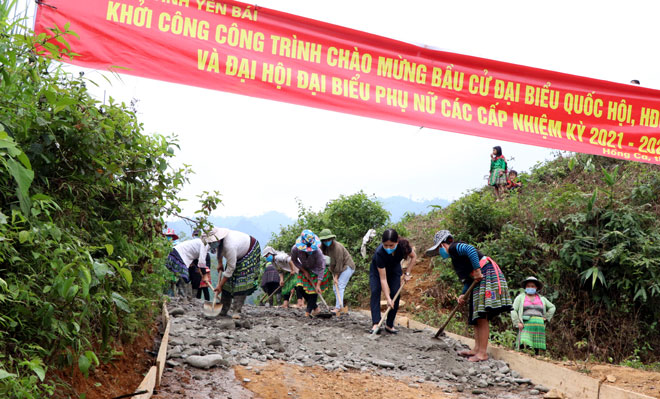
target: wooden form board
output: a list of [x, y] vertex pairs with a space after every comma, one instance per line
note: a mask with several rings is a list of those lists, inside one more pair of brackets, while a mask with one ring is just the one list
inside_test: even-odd
[[149, 370], [147, 374], [141, 383], [135, 391], [136, 392], [144, 390], [148, 392], [143, 394], [134, 396], [135, 399], [150, 399], [153, 393], [154, 388], [156, 383], [157, 371], [156, 366], [152, 366]]
[[160, 382], [165, 365], [167, 355], [167, 351], [170, 328], [171, 324], [168, 310], [164, 301], [162, 308], [162, 312], [163, 322], [166, 326], [157, 357], [156, 366], [151, 367], [138, 387], [134, 392], [145, 390], [148, 392], [140, 395], [134, 396], [135, 399], [149, 399], [152, 397], [154, 389], [160, 386]]
[[160, 387], [162, 376], [164, 370], [167, 357], [167, 353], [169, 334], [171, 323], [168, 319], [162, 339], [157, 357], [156, 366], [158, 370], [157, 374], [156, 383], [156, 387]]

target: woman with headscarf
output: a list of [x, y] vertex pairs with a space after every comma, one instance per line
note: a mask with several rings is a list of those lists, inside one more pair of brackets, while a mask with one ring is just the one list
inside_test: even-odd
[[[281, 293], [283, 301], [282, 308], [288, 308], [292, 290], [296, 288], [297, 282], [296, 275], [299, 271], [292, 262], [291, 256], [281, 251], [277, 251], [268, 245], [264, 250], [263, 256], [265, 257], [267, 262], [272, 262], [279, 274], [280, 286], [282, 286]], [[302, 292], [299, 296], [298, 301], [302, 304]]]
[[[258, 241], [253, 237], [245, 233], [224, 228], [215, 227], [202, 239], [210, 245], [211, 250], [217, 252], [219, 279], [218, 283], [214, 291], [222, 294], [221, 299], [222, 309], [219, 315], [227, 316], [231, 306], [233, 318], [240, 319], [241, 310], [246, 298], [256, 290], [259, 282], [258, 275], [260, 266], [261, 250]], [[227, 262], [223, 266], [223, 257]]]
[[316, 292], [321, 292], [326, 291], [330, 275], [326, 267], [326, 260], [320, 249], [321, 242], [317, 235], [311, 231], [306, 229], [301, 234], [296, 241], [291, 250], [291, 259], [294, 264], [300, 271], [298, 274], [298, 282], [302, 284], [307, 305], [305, 314], [307, 317], [314, 316], [320, 312], [317, 303], [318, 296]]
[[491, 158], [489, 178], [489, 185], [493, 186], [497, 200], [501, 199], [500, 198], [500, 189], [507, 185], [507, 165], [505, 157], [502, 154], [502, 150], [500, 146], [495, 146], [492, 151]]
[[[390, 311], [385, 322], [385, 331], [392, 334], [399, 333], [394, 328], [394, 323], [399, 304], [399, 299], [393, 300], [402, 284], [402, 280], [410, 281], [412, 268], [416, 261], [416, 253], [407, 240], [398, 236], [395, 229], [386, 229], [382, 236], [382, 242], [376, 250], [373, 256], [370, 268], [370, 280], [371, 297], [370, 304], [373, 325], [369, 333], [381, 333], [377, 329], [381, 320], [380, 305], [381, 292], [384, 293]], [[409, 260], [409, 266], [404, 277], [401, 265], [402, 260]]]
[[[450, 259], [457, 275], [464, 285], [462, 293], [458, 298], [459, 305], [469, 301], [468, 324], [475, 327], [475, 345], [472, 350], [459, 352], [459, 355], [466, 357], [472, 362], [478, 362], [488, 360], [487, 350], [489, 335], [489, 322], [500, 314], [511, 310], [511, 301], [505, 276], [495, 261], [486, 256], [473, 246], [462, 242], [455, 242], [451, 233], [447, 230], [437, 231], [434, 237], [434, 245], [426, 251], [426, 256], [434, 256], [439, 255], [444, 259]], [[473, 281], [477, 282], [469, 298], [464, 298]]]

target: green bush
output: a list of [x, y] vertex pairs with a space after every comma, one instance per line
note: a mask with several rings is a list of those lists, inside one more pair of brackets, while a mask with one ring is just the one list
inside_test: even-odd
[[[93, 100], [86, 87], [91, 81], [65, 74], [51, 59], [69, 56], [48, 41], [46, 34], [38, 36], [9, 34], [11, 26], [4, 20], [0, 21], [0, 171], [0, 309], [0, 397], [39, 398], [52, 395], [56, 381], [52, 380], [50, 370], [79, 368], [85, 376], [96, 365], [111, 358], [113, 344], [129, 341], [152, 323], [159, 308], [165, 271], [163, 261], [170, 248], [161, 233], [164, 215], [177, 211], [177, 192], [186, 181], [187, 169], [173, 169], [168, 165], [177, 145], [174, 138], [145, 135], [131, 107], [112, 101], [105, 105]], [[66, 47], [66, 40], [73, 32], [54, 29], [53, 36]], [[50, 58], [37, 56], [35, 48], [48, 53]]]
[[[330, 228], [337, 238], [350, 252], [356, 264], [356, 272], [352, 277], [345, 293], [345, 303], [352, 305], [363, 305], [368, 302], [370, 296], [369, 281], [369, 267], [372, 254], [380, 243], [380, 237], [385, 229], [391, 227], [396, 228], [401, 236], [405, 236], [408, 232], [402, 223], [394, 225], [389, 224], [389, 214], [378, 200], [361, 191], [352, 195], [342, 195], [338, 198], [327, 203], [324, 209], [318, 212], [314, 212], [299, 203], [299, 214], [296, 222], [288, 226], [282, 227], [279, 233], [274, 234], [269, 244], [278, 249], [288, 253], [303, 229], [309, 229], [318, 234], [323, 228]], [[368, 247], [368, 259], [363, 259], [359, 252], [364, 234], [371, 228], [377, 230], [377, 236], [370, 243]], [[334, 304], [334, 290], [329, 290], [324, 296], [329, 305]]]
[[[660, 167], [587, 155], [573, 155], [537, 165], [525, 179], [526, 184], [519, 192], [507, 195], [503, 201], [495, 202], [489, 186], [471, 193], [433, 214], [434, 220], [426, 221], [427, 228], [424, 234], [431, 236], [435, 230], [442, 228], [451, 230], [456, 239], [471, 243], [498, 262], [507, 277], [512, 298], [520, 292], [519, 282], [533, 274], [545, 282], [544, 294], [557, 305], [557, 314], [548, 327], [549, 351], [558, 357], [612, 359], [618, 363], [634, 355], [648, 362], [660, 360], [660, 336], [657, 332], [660, 309]], [[447, 299], [457, 284], [447, 262], [437, 261], [434, 271], [444, 294], [436, 294], [436, 306], [448, 306]], [[494, 326], [494, 337], [508, 345], [512, 337], [503, 331], [511, 328], [509, 317], [505, 315]]]

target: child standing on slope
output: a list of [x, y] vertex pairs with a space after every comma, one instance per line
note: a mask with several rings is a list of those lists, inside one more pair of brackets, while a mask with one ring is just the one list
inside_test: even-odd
[[500, 146], [495, 146], [491, 155], [490, 171], [489, 180], [489, 185], [493, 186], [495, 193], [497, 202], [501, 197], [500, 189], [507, 185], [507, 165], [505, 157], [502, 154], [502, 150]]

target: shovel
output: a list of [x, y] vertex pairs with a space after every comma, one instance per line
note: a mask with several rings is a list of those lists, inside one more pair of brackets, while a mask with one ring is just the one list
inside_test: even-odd
[[222, 309], [222, 304], [218, 303], [216, 305], [216, 301], [218, 293], [214, 292], [213, 302], [205, 301], [205, 302], [203, 306], [203, 312], [204, 316], [212, 318], [217, 317]]
[[263, 305], [265, 302], [269, 301], [271, 297], [281, 290], [281, 286], [278, 286], [276, 290], [275, 290], [269, 295], [268, 296], [264, 295], [260, 301], [259, 299], [259, 305]]
[[271, 297], [281, 290], [284, 285], [286, 285], [286, 284], [293, 275], [288, 275], [290, 276], [285, 280], [283, 285], [277, 287], [277, 289], [267, 297], [264, 294], [264, 297], [259, 301], [259, 305], [263, 305], [266, 301], [270, 300]]
[[341, 314], [348, 314], [348, 310], [344, 305], [343, 300], [340, 296], [338, 286], [333, 280], [335, 292], [336, 297], [339, 299], [341, 308], [340, 309], [338, 313], [337, 311], [337, 316], [339, 316]]
[[[376, 329], [375, 328], [369, 337], [370, 339], [374, 340], [379, 338], [378, 334], [383, 324], [387, 317], [387, 316], [392, 308], [388, 306], [388, 307], [383, 315], [382, 314], [381, 320], [378, 325]], [[392, 301], [394, 303], [400, 295], [405, 284], [405, 279], [401, 284], [400, 288], [399, 289], [396, 293]]]
[[332, 317], [334, 313], [330, 312], [329, 308], [320, 291], [321, 290], [316, 290], [317, 293], [322, 302], [326, 309], [326, 312], [322, 312], [318, 313], [315, 317], [320, 318], [327, 319]]
[[[446, 320], [436, 333], [433, 338], [435, 339], [439, 339], [439, 336], [444, 333], [443, 332], [446, 327], [449, 323], [458, 309], [460, 305], [461, 304], [457, 304], [451, 312]], [[477, 284], [478, 283], [475, 279], [466, 292], [465, 295], [466, 298], [469, 297], [473, 289]]]

